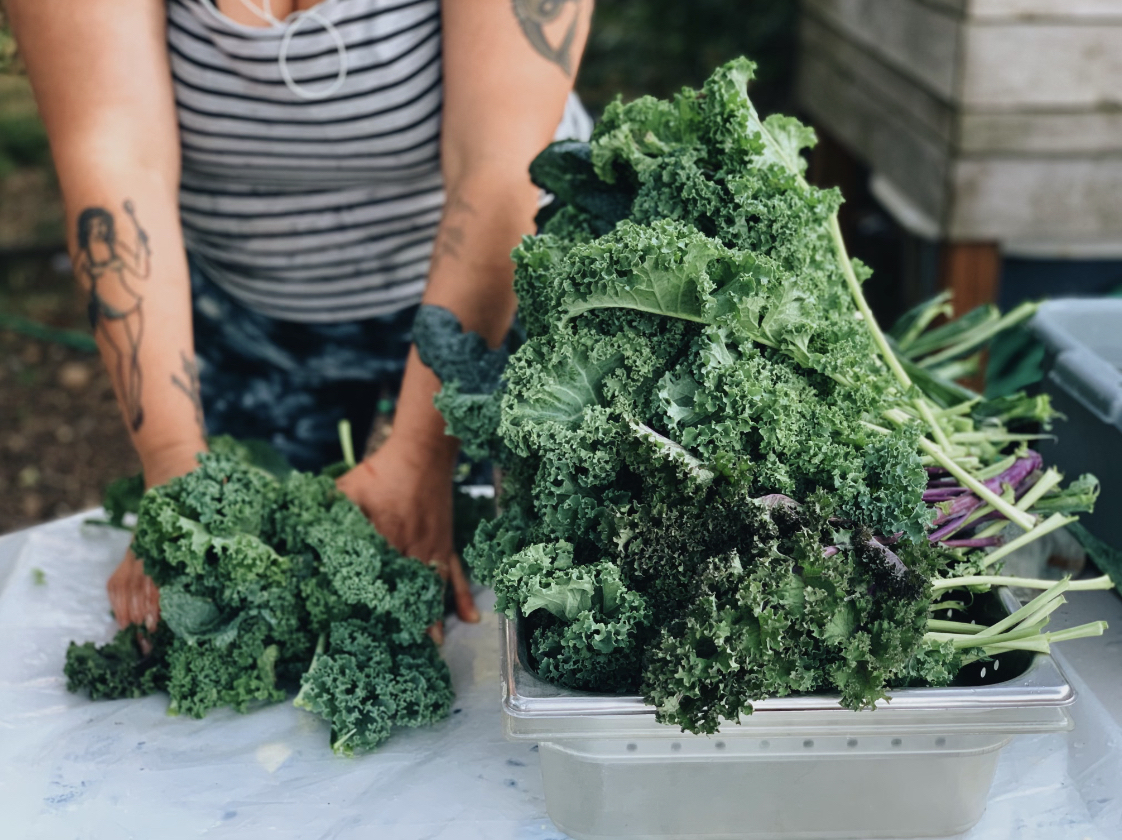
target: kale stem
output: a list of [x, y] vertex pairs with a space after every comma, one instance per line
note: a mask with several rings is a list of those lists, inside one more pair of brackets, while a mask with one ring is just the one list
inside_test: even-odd
[[1027, 301], [1001, 317], [986, 323], [969, 332], [958, 343], [916, 362], [926, 368], [930, 368], [964, 353], [984, 343], [999, 333], [1031, 317], [1039, 307], [1039, 303]]
[[1055, 513], [1042, 523], [987, 555], [982, 562], [983, 567], [988, 567], [1011, 553], [1060, 528], [1077, 521], [1078, 517], [1068, 516], [1059, 513]]
[[[958, 589], [977, 586], [1004, 586], [1034, 589], [1047, 589], [1055, 585], [1056, 581], [1000, 575], [974, 575], [951, 578], [936, 579], [931, 582], [933, 592], [951, 589]], [[1114, 584], [1108, 574], [1095, 578], [1070, 582], [1070, 591], [1105, 590], [1114, 588]]]
[[1049, 642], [1059, 642], [1102, 635], [1109, 626], [1106, 621], [1099, 620], [1067, 629], [1052, 632], [1045, 635]]
[[982, 625], [971, 624], [946, 620], [928, 619], [927, 626], [929, 630], [935, 632], [952, 633], [972, 635], [980, 633], [986, 627]]
[[[1027, 511], [1047, 493], [1061, 482], [1063, 477], [1055, 467], [1048, 469], [1026, 493], [1017, 501], [1015, 506], [1020, 510]], [[1004, 521], [998, 521], [975, 535], [980, 538], [995, 536], [1005, 529], [1008, 523]]]
[[975, 399], [969, 400], [947, 408], [937, 410], [936, 415], [942, 417], [949, 417], [967, 415], [982, 401], [980, 397]]
[[920, 447], [963, 484], [1000, 513], [1026, 530], [1031, 529], [1036, 522], [1036, 518], [1018, 509], [1012, 504], [988, 488], [964, 469], [940, 448], [925, 438], [921, 438], [919, 442]]
[[883, 359], [903, 389], [908, 390], [914, 385], [889, 345], [866, 300], [859, 281], [853, 269], [844, 241], [836, 212], [829, 220], [829, 229], [836, 255], [852, 297]]
[[963, 611], [967, 610], [965, 602], [959, 601], [945, 601], [943, 602], [934, 602], [929, 605], [928, 612], [935, 612], [941, 610], [946, 610], [950, 611], [954, 610]]
[[341, 419], [338, 425], [338, 432], [345, 465], [350, 469], [356, 467], [353, 439], [350, 421], [346, 419]]
[[953, 317], [953, 307], [950, 302], [951, 295], [949, 291], [945, 291], [935, 298], [928, 307], [917, 316], [916, 320], [907, 331], [897, 342], [902, 352], [906, 351], [938, 316]]
[[1025, 623], [1034, 618], [1047, 615], [1046, 609], [1055, 601], [1057, 608], [1062, 600], [1063, 593], [1069, 589], [1071, 585], [1070, 577], [1065, 577], [1008, 616], [982, 631], [981, 636], [997, 636], [1007, 629]]
[[962, 637], [951, 640], [956, 649], [979, 648], [989, 648], [995, 645], [1007, 645], [1013, 642], [1019, 642], [1025, 640], [1033, 640], [1044, 637], [1041, 631], [1043, 624], [1039, 624], [1004, 633], [987, 636], [980, 634], [974, 636]]

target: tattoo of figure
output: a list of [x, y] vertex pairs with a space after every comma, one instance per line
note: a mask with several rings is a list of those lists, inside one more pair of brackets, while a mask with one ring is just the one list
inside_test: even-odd
[[143, 297], [138, 290], [137, 281], [147, 281], [150, 270], [150, 250], [147, 234], [138, 222], [132, 202], [126, 199], [122, 207], [132, 222], [136, 244], [130, 245], [118, 236], [114, 214], [101, 207], [87, 207], [79, 215], [77, 221], [77, 252], [75, 262], [75, 276], [89, 289], [88, 318], [95, 335], [99, 333], [113, 356], [107, 361], [115, 378], [124, 407], [128, 424], [134, 433], [142, 427], [144, 417], [141, 399], [142, 381], [139, 353], [144, 324], [142, 307]]
[[184, 393], [191, 402], [195, 412], [195, 418], [202, 437], [206, 438], [206, 431], [197, 361], [181, 350], [180, 354], [184, 377], [182, 378], [175, 374], [171, 376], [172, 384]]
[[567, 76], [572, 76], [572, 45], [576, 36], [579, 15], [573, 15], [558, 45], [554, 46], [547, 35], [546, 28], [561, 17], [567, 5], [573, 4], [579, 7], [581, 0], [512, 0], [513, 11], [525, 35], [534, 49], [547, 60], [558, 65]]

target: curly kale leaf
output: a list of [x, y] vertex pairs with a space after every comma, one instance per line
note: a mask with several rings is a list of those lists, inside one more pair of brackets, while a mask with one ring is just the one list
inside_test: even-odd
[[144, 478], [142, 474], [115, 480], [106, 487], [103, 504], [110, 525], [120, 528], [124, 528], [124, 517], [130, 513], [137, 513], [145, 488]]
[[481, 394], [464, 392], [457, 381], [448, 381], [443, 384], [441, 389], [434, 398], [434, 405], [444, 418], [446, 425], [445, 434], [460, 439], [464, 456], [477, 461], [505, 460], [503, 442], [498, 432], [501, 416], [502, 390]]
[[422, 362], [432, 370], [442, 382], [457, 382], [460, 391], [466, 394], [490, 394], [500, 386], [500, 378], [509, 354], [504, 347], [492, 350], [481, 335], [475, 332], [465, 332], [457, 316], [446, 308], [433, 305], [421, 305], [413, 323], [413, 338]]
[[[605, 183], [598, 177], [592, 162], [591, 147], [586, 143], [568, 140], [552, 144], [535, 158], [530, 167], [530, 175], [533, 182], [554, 195], [554, 202], [544, 208], [537, 220], [546, 230], [570, 241], [578, 241], [607, 233], [615, 224], [629, 215], [635, 191], [623, 185]], [[567, 205], [579, 211], [579, 215], [570, 216], [562, 211]]]
[[806, 529], [772, 543], [767, 554], [742, 559], [736, 550], [709, 559], [696, 579], [694, 593], [679, 618], [666, 626], [648, 653], [641, 686], [646, 699], [656, 706], [658, 720], [695, 732], [715, 732], [722, 718], [732, 720], [751, 711], [752, 701], [795, 693], [837, 692], [846, 708], [859, 709], [885, 698], [887, 687], [914, 665], [915, 657], [923, 650], [930, 597], [928, 578], [935, 562], [927, 549], [904, 547], [889, 568], [884, 551], [853, 546], [827, 557], [821, 544], [825, 534]]
[[388, 738], [394, 726], [419, 726], [431, 724], [448, 716], [454, 696], [449, 672], [435, 645], [427, 638], [405, 645], [387, 640], [385, 630], [364, 622], [349, 620], [334, 624], [305, 675], [295, 705], [322, 716], [331, 725], [331, 744], [336, 753], [350, 755], [357, 751], [374, 749]]
[[228, 706], [244, 713], [255, 702], [277, 702], [285, 699], [287, 693], [278, 683], [276, 667], [281, 653], [279, 646], [271, 640], [271, 628], [268, 621], [260, 616], [241, 622], [235, 637], [229, 640], [210, 639], [191, 642], [183, 638], [176, 638], [167, 653], [169, 714], [182, 714], [198, 718], [204, 717], [211, 709]]
[[[64, 671], [67, 678], [67, 689], [72, 692], [87, 691], [92, 700], [106, 699], [139, 698], [165, 689], [168, 678], [166, 659], [167, 648], [172, 642], [171, 634], [162, 623], [152, 635], [139, 625], [132, 625], [119, 631], [111, 641], [101, 646], [88, 642], [81, 645], [71, 642], [67, 650]], [[141, 650], [139, 638], [145, 638], [151, 646], [148, 652]]]
[[618, 566], [607, 560], [575, 565], [572, 544], [560, 542], [553, 544], [535, 544], [506, 559], [495, 572], [497, 607], [510, 617], [525, 616], [530, 630], [530, 650], [540, 675], [572, 687], [622, 691], [634, 688], [638, 676], [640, 639], [649, 632], [650, 611], [644, 597], [628, 587]]

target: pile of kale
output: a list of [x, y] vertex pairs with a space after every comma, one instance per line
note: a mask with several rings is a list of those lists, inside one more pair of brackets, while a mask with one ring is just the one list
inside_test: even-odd
[[[450, 376], [437, 400], [452, 434], [503, 468], [499, 518], [481, 525], [465, 555], [477, 579], [495, 586], [499, 610], [522, 625], [533, 666], [542, 677], [569, 687], [602, 692], [641, 692], [662, 721], [705, 733], [751, 709], [752, 700], [803, 692], [835, 692], [849, 709], [873, 705], [894, 685], [949, 683], [970, 652], [958, 629], [932, 636], [933, 581], [952, 572], [983, 571], [983, 563], [928, 536], [939, 510], [925, 499], [931, 479], [947, 484], [916, 406], [923, 395], [891, 359], [858, 288], [868, 271], [844, 255], [836, 222], [840, 194], [807, 185], [800, 151], [814, 142], [812, 132], [787, 116], [759, 119], [746, 93], [753, 65], [742, 59], [719, 69], [699, 91], [687, 89], [669, 102], [648, 98], [608, 107], [589, 144], [555, 143], [535, 161], [530, 174], [556, 198], [539, 217], [540, 235], [526, 238], [514, 254], [520, 321], [527, 335], [494, 390], [462, 386]], [[973, 414], [986, 414], [977, 401], [939, 414], [940, 457], [980, 468], [974, 440]], [[959, 527], [970, 527], [991, 501], [1010, 510], [1014, 492], [996, 479], [960, 487], [952, 475], [941, 500], [963, 492]], [[983, 434], [996, 462], [1013, 436], [996, 427]], [[1032, 512], [1009, 511], [1013, 521], [1036, 522]]]
[[213, 708], [229, 706], [243, 712], [255, 704], [285, 700], [287, 690], [299, 688], [295, 703], [330, 722], [332, 749], [344, 754], [376, 748], [396, 726], [421, 726], [448, 716], [453, 698], [449, 670], [425, 630], [443, 615], [442, 583], [436, 573], [416, 560], [400, 555], [376, 532], [359, 509], [338, 491], [331, 477], [279, 469], [283, 478], [255, 464], [244, 448], [228, 440], [216, 442], [195, 471], [143, 494], [137, 518], [133, 549], [160, 590], [161, 621], [150, 636], [134, 626], [121, 631], [109, 645], [70, 644], [65, 669], [71, 691], [87, 690], [93, 699], [138, 697], [163, 690], [169, 696], [169, 713], [202, 717]]

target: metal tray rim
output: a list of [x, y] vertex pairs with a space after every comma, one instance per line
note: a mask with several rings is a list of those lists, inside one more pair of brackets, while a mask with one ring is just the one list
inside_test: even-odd
[[[1038, 653], [1025, 673], [1007, 682], [975, 687], [915, 688], [895, 690], [887, 703], [876, 704], [877, 713], [891, 715], [906, 712], [939, 712], [978, 713], [1029, 707], [1063, 707], [1074, 703], [1075, 693], [1056, 661], [1050, 656]], [[545, 719], [565, 717], [585, 717], [654, 716], [654, 707], [647, 705], [640, 696], [595, 694], [552, 685], [535, 676], [523, 661], [517, 623], [499, 615], [504, 714], [521, 719]], [[854, 713], [841, 706], [837, 696], [821, 694], [770, 698], [753, 704], [753, 717], [778, 713]], [[1012, 593], [1003, 588], [998, 593], [1007, 608], [1016, 609], [1018, 603]]]

